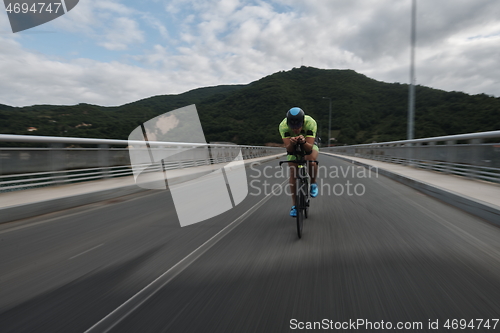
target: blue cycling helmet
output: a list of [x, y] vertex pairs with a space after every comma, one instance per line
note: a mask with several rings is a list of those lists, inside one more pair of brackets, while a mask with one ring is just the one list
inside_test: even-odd
[[293, 107], [288, 111], [286, 116], [287, 120], [287, 125], [292, 129], [297, 129], [303, 126], [304, 122], [305, 113], [304, 112], [301, 108], [297, 107]]

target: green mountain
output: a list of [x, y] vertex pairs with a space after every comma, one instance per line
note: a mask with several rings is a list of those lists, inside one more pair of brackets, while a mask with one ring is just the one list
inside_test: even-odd
[[[303, 67], [276, 73], [246, 85], [231, 85], [195, 89], [182, 94], [157, 96], [117, 107], [104, 107], [86, 104], [71, 106], [38, 105], [20, 108], [0, 105], [0, 133], [126, 139], [133, 129], [153, 117], [180, 107], [196, 104], [207, 141], [229, 141], [241, 144], [262, 144], [281, 141], [277, 128], [289, 107], [299, 106], [317, 120], [320, 134], [325, 142], [328, 135], [329, 102], [321, 97], [332, 97], [332, 135], [339, 144], [377, 142], [405, 139], [408, 102], [408, 85], [396, 83], [391, 84], [377, 81], [351, 70], [325, 70], [308, 67]], [[415, 138], [495, 130], [500, 130], [500, 99], [483, 94], [471, 95], [459, 92], [451, 92], [416, 86]], [[37, 131], [27, 132], [28, 127], [36, 127]]]

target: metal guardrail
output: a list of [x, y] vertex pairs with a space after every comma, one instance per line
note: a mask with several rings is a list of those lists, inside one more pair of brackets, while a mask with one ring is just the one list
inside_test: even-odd
[[[0, 142], [24, 142], [40, 144], [48, 144], [48, 147], [32, 148], [6, 148], [0, 147], [0, 192], [10, 191], [64, 183], [73, 183], [112, 177], [129, 176], [133, 174], [129, 153], [130, 149], [146, 149], [146, 143], [142, 141], [54, 137], [11, 135], [0, 135]], [[249, 159], [278, 154], [284, 152], [283, 148], [260, 146], [242, 146], [227, 144], [210, 144], [167, 142], [148, 142], [151, 151], [161, 150], [182, 151], [173, 161], [166, 161], [163, 167], [167, 170], [230, 162], [238, 155], [241, 149], [243, 159]], [[147, 168], [148, 173], [163, 170], [160, 161], [150, 166], [142, 165], [134, 165], [134, 167]], [[69, 144], [98, 146], [89, 148], [73, 147], [64, 148]]]
[[[322, 148], [323, 151], [352, 156], [412, 166], [485, 181], [500, 183], [500, 131], [485, 132], [407, 140], [357, 145]], [[487, 140], [496, 142], [498, 138], [498, 143], [483, 143]]]

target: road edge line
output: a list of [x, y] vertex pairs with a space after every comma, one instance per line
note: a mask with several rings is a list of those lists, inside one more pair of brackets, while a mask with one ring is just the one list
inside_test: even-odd
[[[417, 180], [413, 178], [396, 173], [377, 167], [378, 173], [389, 178], [437, 199], [453, 206], [461, 210], [480, 218], [497, 227], [500, 227], [500, 209], [486, 203], [442, 188], [434, 185]], [[328, 153], [323, 153], [326, 155], [367, 168], [374, 167], [373, 165], [353, 160], [346, 156], [341, 156]]]
[[[257, 203], [217, 233], [181, 260], [126, 301], [121, 305], [84, 332], [84, 333], [103, 332], [108, 332], [112, 329], [138, 308], [190, 265], [239, 225], [254, 212], [266, 202], [275, 194], [276, 190], [274, 190]], [[280, 188], [288, 181], [286, 180], [280, 184]]]

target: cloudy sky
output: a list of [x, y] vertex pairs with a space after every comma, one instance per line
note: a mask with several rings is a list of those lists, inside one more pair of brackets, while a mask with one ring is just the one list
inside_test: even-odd
[[[179, 0], [80, 0], [79, 4], [64, 16], [40, 26], [13, 35], [5, 10], [0, 15], [0, 103], [16, 106], [39, 104], [59, 104], [70, 105], [82, 102], [108, 106], [119, 105], [155, 95], [180, 93], [195, 88], [214, 85], [247, 83], [281, 70], [288, 70], [303, 65], [326, 69], [352, 69], [381, 81], [409, 83], [411, 0]], [[500, 0], [417, 0], [417, 83], [439, 89], [462, 91], [473, 94], [484, 93], [500, 98]]]

